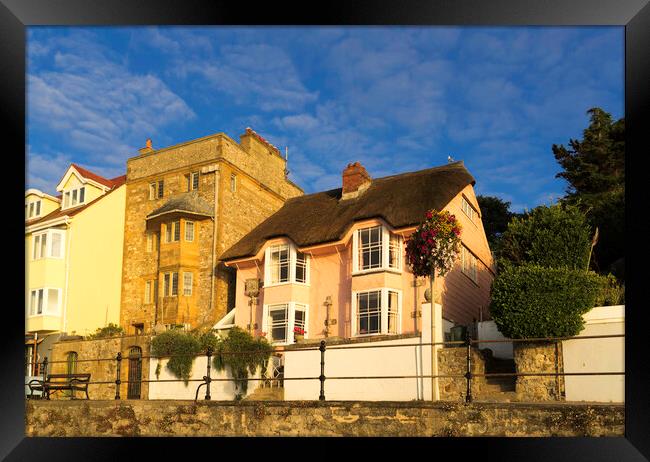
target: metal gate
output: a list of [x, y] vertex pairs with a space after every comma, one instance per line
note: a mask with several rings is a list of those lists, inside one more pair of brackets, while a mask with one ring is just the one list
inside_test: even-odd
[[140, 399], [141, 397], [142, 364], [142, 350], [136, 346], [130, 349], [129, 356], [128, 381], [128, 386], [127, 399]]

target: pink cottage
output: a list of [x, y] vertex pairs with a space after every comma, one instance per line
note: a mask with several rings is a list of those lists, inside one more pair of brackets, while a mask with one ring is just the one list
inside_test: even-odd
[[282, 207], [219, 257], [226, 265], [237, 270], [235, 307], [220, 324], [234, 324], [248, 330], [255, 335], [263, 335], [275, 345], [287, 345], [296, 342], [295, 335], [304, 329], [304, 339], [348, 339], [374, 337], [378, 340], [422, 332], [421, 308], [429, 282], [424, 278], [416, 278], [405, 263], [404, 241], [415, 229], [429, 209], [446, 209], [458, 218], [462, 226], [462, 250], [453, 270], [444, 277], [435, 279], [436, 302], [441, 304], [445, 328], [488, 318], [490, 286], [494, 277], [493, 263], [473, 187], [475, 181], [461, 161], [420, 171], [373, 179], [360, 163], [349, 164], [343, 172], [341, 188], [289, 199]]

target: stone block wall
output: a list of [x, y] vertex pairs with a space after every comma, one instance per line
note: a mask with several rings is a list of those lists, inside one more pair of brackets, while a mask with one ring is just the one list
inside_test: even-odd
[[571, 437], [594, 436], [624, 436], [624, 405], [594, 405], [559, 403], [447, 403], [330, 401], [258, 402], [251, 401], [229, 402], [201, 401], [122, 401], [52, 401], [28, 400], [26, 404], [26, 436], [68, 436], [79, 437], [112, 436], [414, 436], [419, 437], [442, 436], [562, 436]]
[[[517, 373], [563, 373], [562, 342], [513, 342], [514, 359]], [[563, 400], [565, 395], [564, 388], [564, 376], [517, 376], [516, 391], [518, 399], [525, 401], [546, 401]]]
[[[99, 384], [89, 384], [88, 393], [91, 400], [114, 399], [116, 390], [114, 382], [116, 380], [117, 362], [113, 359], [109, 361], [94, 361], [105, 358], [115, 358], [118, 352], [122, 353], [120, 376], [122, 382], [120, 386], [120, 394], [122, 399], [127, 399], [129, 370], [129, 355], [132, 347], [140, 347], [143, 356], [150, 356], [151, 336], [121, 336], [95, 340], [61, 340], [53, 345], [51, 358], [47, 373], [67, 373], [67, 357], [69, 352], [76, 352], [78, 358], [76, 373], [91, 373], [91, 382], [112, 382]], [[149, 359], [144, 357], [141, 361], [141, 376], [143, 380], [149, 379]], [[145, 399], [148, 395], [148, 383], [141, 383], [141, 398]], [[66, 399], [62, 392], [58, 392], [50, 399]], [[85, 398], [85, 394], [77, 392], [76, 397]]]
[[[146, 151], [127, 161], [126, 207], [120, 324], [130, 333], [134, 333], [133, 324], [143, 324], [146, 332], [154, 323], [169, 324], [187, 322], [193, 327], [206, 327], [219, 320], [234, 306], [234, 278], [232, 272], [218, 261], [219, 255], [279, 208], [288, 198], [303, 194], [302, 190], [286, 178], [286, 162], [277, 151], [252, 131], [247, 130], [239, 144], [224, 134], [213, 135], [157, 150]], [[161, 223], [147, 229], [146, 216], [167, 202], [170, 198], [187, 190], [186, 174], [200, 171], [198, 194], [214, 211], [215, 218], [200, 217], [195, 220], [195, 237], [198, 249], [193, 260], [183, 263], [183, 267], [189, 267], [194, 274], [193, 298], [180, 300], [183, 309], [179, 310], [172, 307], [162, 320], [162, 289], [160, 244], [151, 253], [146, 250], [146, 232], [156, 232], [160, 243]], [[145, 280], [158, 280], [158, 303], [144, 304]], [[164, 180], [164, 196], [159, 199], [149, 199], [149, 184], [160, 180]], [[166, 271], [179, 271], [179, 294], [182, 287], [182, 270], [165, 258]], [[232, 175], [236, 176], [235, 187], [231, 186]], [[214, 283], [214, 297], [210, 299]]]
[[[467, 371], [467, 351], [466, 347], [456, 347], [454, 348], [442, 348], [438, 350], [438, 369], [440, 375], [464, 375]], [[440, 399], [446, 401], [457, 401], [464, 402], [467, 394], [467, 381], [465, 377], [460, 377], [456, 378], [439, 378]], [[480, 351], [475, 348], [471, 348], [471, 372], [474, 374], [485, 374], [485, 359]], [[485, 382], [485, 377], [473, 377], [471, 384], [472, 395], [475, 396], [479, 394], [484, 386]]]

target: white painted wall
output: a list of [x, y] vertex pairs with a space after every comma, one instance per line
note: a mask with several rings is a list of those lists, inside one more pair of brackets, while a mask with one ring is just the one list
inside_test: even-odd
[[[377, 401], [384, 400], [407, 401], [419, 399], [432, 400], [431, 378], [422, 378], [421, 375], [431, 375], [431, 345], [421, 346], [419, 344], [430, 342], [431, 335], [430, 322], [430, 304], [422, 304], [422, 324], [425, 328], [420, 337], [347, 345], [342, 349], [336, 345], [327, 348], [325, 354], [325, 396], [327, 400], [362, 400]], [[294, 350], [284, 352], [284, 386], [285, 400], [318, 400], [320, 392], [320, 382], [317, 378], [320, 374], [320, 350]], [[436, 305], [436, 342], [443, 342], [443, 325], [440, 305]], [[334, 379], [334, 377], [397, 376], [401, 375], [420, 376], [416, 378], [402, 379]], [[316, 377], [310, 380], [291, 380], [291, 378]], [[366, 348], [369, 346], [392, 345], [384, 348]], [[417, 346], [396, 346], [413, 344]]]
[[[189, 399], [194, 400], [197, 388], [201, 382], [189, 382], [187, 387], [183, 381], [176, 382], [149, 382], [149, 399]], [[234, 400], [236, 393], [234, 383], [232, 380], [226, 381], [212, 381], [210, 385], [211, 400]], [[162, 358], [150, 360], [149, 380], [174, 380], [178, 379], [165, 367], [169, 359]], [[206, 372], [207, 360], [207, 356], [200, 356], [194, 359], [191, 379], [202, 379]], [[230, 373], [225, 371], [217, 372], [211, 367], [211, 379], [233, 379]], [[248, 391], [247, 395], [253, 393], [260, 383], [259, 381], [248, 380]], [[202, 386], [199, 392], [199, 401], [205, 398], [206, 386]], [[158, 378], [155, 373], [159, 360], [161, 364], [161, 370]], [[251, 378], [260, 378], [259, 373]]]
[[[499, 331], [495, 322], [491, 320], [487, 321], [478, 322], [478, 340], [509, 340]], [[481, 343], [478, 345], [479, 349], [484, 349], [488, 348], [491, 349], [495, 358], [508, 359], [513, 359], [513, 345], [511, 341], [506, 343]]]
[[[625, 337], [562, 341], [565, 372], [618, 372], [625, 371]], [[566, 401], [624, 402], [624, 376], [620, 375], [613, 376], [565, 376]], [[585, 329], [577, 336], [625, 334], [625, 305], [605, 307], [597, 307], [584, 315], [585, 323]]]

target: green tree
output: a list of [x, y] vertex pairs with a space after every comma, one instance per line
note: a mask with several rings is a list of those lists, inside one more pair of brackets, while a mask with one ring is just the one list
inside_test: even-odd
[[[594, 249], [592, 260], [592, 267], [602, 272], [623, 267], [619, 261], [624, 258], [625, 161], [625, 122], [623, 117], [615, 122], [610, 114], [599, 108], [593, 108], [586, 112], [590, 115], [590, 124], [583, 132], [583, 140], [569, 139], [568, 147], [553, 144], [552, 149], [555, 158], [564, 170], [555, 176], [564, 179], [568, 182], [567, 194], [563, 201], [567, 203], [576, 205], [586, 212], [591, 226], [599, 228], [599, 239]], [[624, 273], [618, 269], [617, 276], [624, 279]]]
[[549, 206], [540, 206], [530, 211], [522, 217], [514, 217], [501, 237], [500, 249], [498, 259], [499, 267], [525, 264], [529, 263], [549, 268], [564, 268], [586, 270], [590, 252], [592, 233], [584, 213], [575, 206], [565, 204]]
[[492, 251], [497, 251], [499, 242], [502, 234], [507, 228], [509, 221], [516, 215], [509, 210], [511, 203], [494, 196], [486, 196], [478, 195], [477, 199], [481, 212], [481, 217], [483, 225], [489, 245]]

